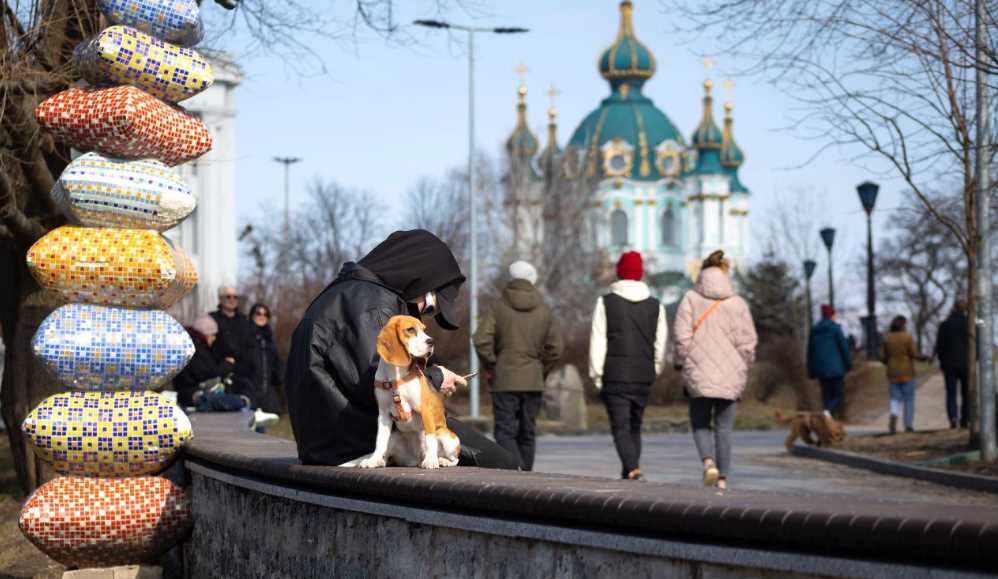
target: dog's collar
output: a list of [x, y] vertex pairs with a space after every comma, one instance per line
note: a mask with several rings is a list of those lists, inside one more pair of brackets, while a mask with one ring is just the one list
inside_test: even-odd
[[[399, 379], [399, 382], [404, 382], [421, 377], [424, 375], [422, 368], [418, 365], [413, 365], [408, 373], [407, 373]], [[376, 379], [375, 384], [376, 387], [387, 390], [392, 390], [397, 388], [396, 381], [377, 381]]]

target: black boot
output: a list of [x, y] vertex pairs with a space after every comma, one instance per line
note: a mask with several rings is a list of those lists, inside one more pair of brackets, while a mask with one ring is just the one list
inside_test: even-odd
[[892, 435], [896, 434], [897, 430], [897, 416], [892, 415], [889, 419], [889, 433]]

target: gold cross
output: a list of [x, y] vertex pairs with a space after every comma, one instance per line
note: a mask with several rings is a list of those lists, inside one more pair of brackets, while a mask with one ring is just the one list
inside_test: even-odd
[[515, 69], [514, 67], [514, 72], [518, 74], [520, 78], [520, 84], [523, 85], [525, 84], [525, 77], [529, 70], [525, 64], [521, 60], [521, 63]]
[[551, 105], [554, 108], [556, 96], [560, 94], [560, 90], [559, 92], [553, 83], [548, 90], [547, 93], [550, 99]]

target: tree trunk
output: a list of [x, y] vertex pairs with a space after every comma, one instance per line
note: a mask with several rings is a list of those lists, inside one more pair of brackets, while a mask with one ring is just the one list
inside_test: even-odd
[[3, 296], [6, 303], [3, 320], [4, 340], [6, 347], [0, 406], [7, 427], [14, 464], [18, 480], [25, 493], [29, 493], [54, 475], [50, 465], [36, 458], [26, 436], [21, 433], [20, 426], [27, 414], [44, 398], [65, 389], [59, 385], [32, 351], [31, 341], [39, 325], [51, 311], [51, 307], [45, 303], [44, 292], [40, 291], [27, 270], [23, 252], [9, 251], [4, 261], [7, 276]]

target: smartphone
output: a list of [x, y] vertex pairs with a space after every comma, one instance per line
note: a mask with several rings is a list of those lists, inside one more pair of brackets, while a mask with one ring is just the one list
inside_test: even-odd
[[480, 370], [476, 370], [464, 376], [463, 375], [463, 379], [468, 380], [473, 377], [478, 375]]

